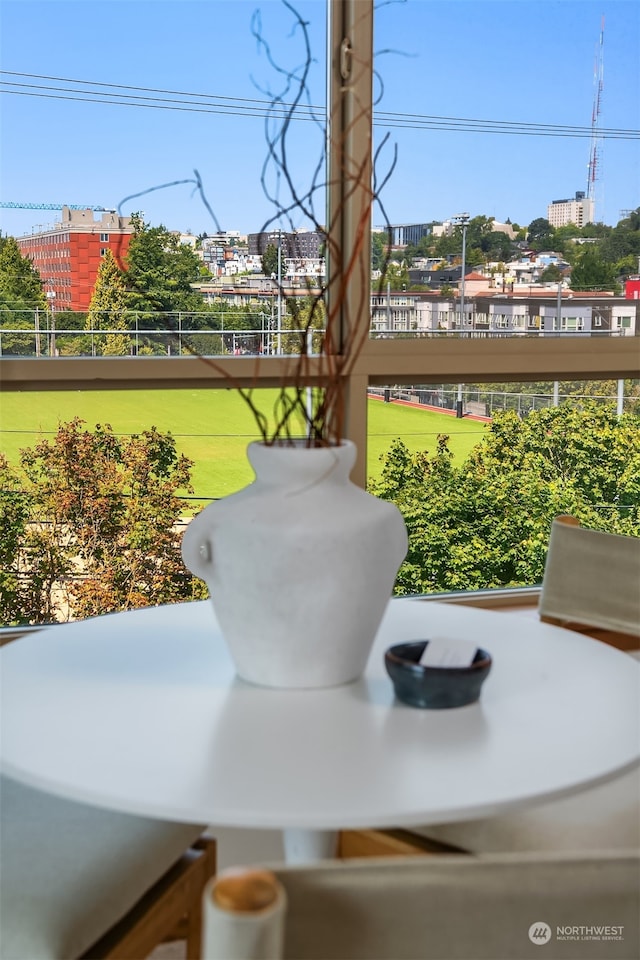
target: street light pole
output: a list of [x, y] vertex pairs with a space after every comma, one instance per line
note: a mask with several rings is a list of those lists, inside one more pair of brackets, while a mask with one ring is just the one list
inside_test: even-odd
[[[452, 222], [462, 226], [462, 258], [461, 273], [460, 296], [460, 328], [462, 329], [464, 325], [465, 303], [465, 285], [466, 263], [466, 235], [469, 218], [469, 213], [463, 213], [452, 217]], [[463, 418], [463, 409], [462, 386], [459, 383], [456, 407], [456, 418]]]
[[276, 351], [279, 356], [281, 353], [281, 341], [282, 319], [282, 297], [281, 293], [282, 289], [282, 268], [281, 245], [281, 230], [279, 230], [278, 243], [278, 253], [277, 268], [278, 272], [277, 276], [278, 292], [277, 332], [277, 347]]
[[467, 223], [466, 220], [463, 224], [462, 247], [462, 257], [461, 280], [461, 296], [460, 300], [461, 310], [461, 321], [464, 325], [465, 311], [465, 287], [466, 265], [466, 241]]
[[56, 296], [56, 292], [51, 290], [46, 292], [46, 296], [48, 303], [48, 309], [50, 321], [49, 355], [52, 357], [56, 355], [56, 340], [55, 317], [53, 305], [53, 301]]
[[466, 238], [467, 228], [469, 221], [469, 213], [462, 213], [451, 218], [451, 222], [458, 226], [462, 226], [462, 255], [460, 293], [460, 326], [462, 329], [464, 322], [465, 298], [466, 251]]

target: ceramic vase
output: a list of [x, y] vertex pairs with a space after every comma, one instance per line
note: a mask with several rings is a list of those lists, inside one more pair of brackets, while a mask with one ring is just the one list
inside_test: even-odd
[[248, 457], [257, 477], [246, 489], [209, 505], [191, 521], [184, 535], [182, 553], [187, 568], [207, 583], [217, 619], [239, 675], [247, 681], [272, 687], [311, 688], [334, 686], [351, 681], [363, 674], [374, 638], [389, 600], [399, 567], [406, 554], [408, 544], [405, 523], [396, 506], [368, 494], [348, 479], [356, 457], [355, 445], [348, 441], [334, 447], [307, 448], [301, 440], [293, 445], [249, 444]]

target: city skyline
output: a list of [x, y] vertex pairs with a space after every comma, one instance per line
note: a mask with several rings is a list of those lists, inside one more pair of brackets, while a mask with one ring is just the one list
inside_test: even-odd
[[[142, 209], [147, 220], [175, 230], [214, 233], [217, 228], [257, 233], [273, 211], [259, 184], [265, 154], [264, 107], [273, 93], [291, 96], [251, 31], [259, 28], [278, 64], [290, 70], [302, 64], [301, 30], [291, 31], [292, 14], [280, 0], [201, 0], [78, 3], [58, 0], [4, 0], [2, 7], [2, 201], [76, 203], [114, 208], [136, 193], [121, 209], [123, 216]], [[442, 221], [462, 210], [526, 224], [547, 214], [548, 203], [586, 189], [590, 137], [553, 136], [540, 125], [591, 127], [594, 60], [603, 15], [605, 19], [604, 84], [600, 122], [602, 130], [638, 128], [639, 6], [627, 0], [521, 0], [480, 2], [407, 0], [380, 4], [376, 12], [376, 58], [379, 126], [375, 130], [376, 146], [389, 134], [380, 163], [383, 174], [397, 149], [396, 168], [381, 197], [391, 223]], [[615, 225], [622, 210], [640, 206], [640, 147], [638, 139], [609, 138], [600, 142], [600, 178], [596, 183], [596, 219]], [[305, 0], [295, 6], [308, 23], [313, 55], [309, 83], [310, 103], [322, 106], [325, 95], [325, 0]], [[302, 119], [292, 124], [290, 162], [297, 184], [308, 184], [322, 139], [321, 126]], [[0, 210], [0, 230], [17, 236], [59, 220], [56, 210]], [[191, 180], [198, 169], [214, 220], [191, 182], [156, 191], [159, 184]], [[486, 132], [500, 122], [520, 125], [508, 133], [468, 132], [481, 119]], [[381, 223], [380, 211], [373, 211], [373, 224]]]

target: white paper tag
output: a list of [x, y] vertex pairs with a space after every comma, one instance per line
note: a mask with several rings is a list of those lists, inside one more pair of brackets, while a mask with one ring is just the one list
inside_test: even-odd
[[432, 667], [467, 667], [472, 664], [477, 650], [477, 645], [468, 639], [455, 637], [434, 637], [429, 641], [419, 662], [422, 665]]

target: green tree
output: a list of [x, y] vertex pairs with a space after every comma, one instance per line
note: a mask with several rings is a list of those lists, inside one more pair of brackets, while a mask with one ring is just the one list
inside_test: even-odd
[[[315, 297], [310, 296], [299, 302], [293, 299], [286, 302], [287, 308], [282, 317], [282, 331], [280, 339], [282, 353], [297, 355], [301, 353], [302, 342], [305, 341], [305, 349], [309, 347], [312, 354], [321, 352], [326, 324], [326, 311], [324, 301]], [[297, 331], [292, 333], [286, 331]]]
[[603, 239], [609, 237], [613, 229], [611, 226], [601, 223], [588, 223], [582, 227], [578, 235], [584, 238], [596, 238]]
[[14, 237], [0, 237], [0, 303], [4, 306], [11, 307], [16, 304], [21, 309], [26, 307], [32, 310], [36, 307], [43, 309], [46, 307], [46, 301], [42, 288], [42, 280], [38, 271], [33, 265], [29, 258], [23, 256]]
[[439, 437], [435, 453], [410, 454], [400, 440], [395, 442], [386, 456], [380, 480], [370, 485], [371, 492], [395, 502], [403, 514], [409, 533], [409, 552], [397, 579], [397, 593], [412, 593], [538, 583], [542, 578], [550, 525], [554, 515], [565, 512], [574, 514], [585, 526], [634, 536], [640, 534], [640, 418], [627, 414], [617, 418], [614, 408], [586, 401], [579, 407], [567, 404], [533, 412], [524, 421], [511, 411], [496, 416], [488, 432], [462, 465], [454, 466], [446, 437]]
[[400, 290], [404, 287], [408, 289], [410, 281], [407, 264], [404, 258], [400, 264], [394, 261], [387, 264], [382, 280], [382, 282], [391, 284], [391, 289], [396, 291]]
[[431, 234], [421, 237], [417, 244], [408, 243], [405, 247], [403, 253], [404, 258], [408, 263], [412, 263], [417, 258], [424, 258], [431, 257], [434, 253], [436, 242]]
[[555, 231], [547, 219], [543, 218], [537, 218], [529, 224], [527, 235], [527, 242], [531, 248], [537, 251], [548, 250], [554, 249]]
[[23, 256], [14, 237], [0, 237], [0, 327], [4, 329], [32, 331], [30, 335], [13, 334], [3, 336], [3, 352], [18, 354], [33, 354], [35, 345], [35, 330], [41, 314], [44, 318], [47, 304], [42, 288], [42, 281], [39, 273], [29, 258]]
[[493, 230], [482, 239], [482, 249], [486, 260], [497, 261], [511, 259], [513, 248], [513, 243], [505, 232]]
[[261, 258], [262, 272], [266, 277], [277, 277], [278, 269], [278, 249], [274, 244], [270, 243], [267, 246]]
[[627, 217], [622, 219], [618, 223], [601, 242], [599, 246], [601, 255], [607, 262], [615, 262], [628, 256], [633, 256], [637, 259], [640, 255], [640, 206]]
[[461, 230], [458, 226], [451, 235], [444, 234], [436, 240], [434, 248], [434, 255], [445, 260], [450, 256], [461, 255], [462, 245], [462, 235]]
[[[65, 333], [58, 332], [56, 338], [56, 345], [60, 354], [65, 356], [85, 354], [91, 351], [90, 337], [73, 332]], [[66, 310], [56, 312], [56, 331], [84, 331], [87, 317], [85, 312]]]
[[492, 233], [492, 219], [483, 215], [478, 215], [469, 221], [467, 227], [467, 246], [474, 247], [483, 248], [483, 243]]
[[27, 530], [28, 502], [20, 482], [17, 472], [10, 467], [5, 456], [0, 453], [0, 528], [2, 532], [0, 539], [0, 623], [7, 626], [29, 621], [31, 594], [28, 583], [20, 569], [21, 549]]
[[545, 283], [559, 282], [562, 278], [562, 272], [557, 265], [552, 263], [543, 270], [539, 278], [540, 282]]
[[596, 246], [588, 245], [581, 250], [573, 265], [571, 275], [571, 287], [575, 290], [609, 290], [617, 292], [619, 288], [616, 279], [616, 273], [615, 264], [605, 261]]
[[203, 596], [201, 582], [194, 581], [182, 563], [177, 525], [182, 509], [179, 491], [190, 492], [190, 461], [177, 453], [173, 436], [160, 434], [155, 428], [122, 440], [106, 424], [88, 432], [80, 419], [60, 426], [54, 440], [44, 440], [21, 454], [21, 468], [24, 474], [25, 501], [29, 506], [28, 523], [22, 533], [20, 567], [28, 573], [30, 603], [25, 609], [30, 622], [91, 616], [112, 611]]
[[371, 235], [371, 266], [373, 271], [383, 271], [387, 255], [388, 243], [388, 238], [386, 234], [375, 230]]
[[[469, 272], [469, 268], [483, 264], [486, 259], [486, 257], [481, 247], [471, 246], [467, 246], [465, 260], [465, 275]], [[459, 262], [461, 263], [461, 258]]]
[[126, 257], [127, 302], [130, 309], [144, 314], [148, 324], [155, 324], [156, 328], [166, 328], [167, 323], [174, 327], [177, 321], [169, 316], [184, 311], [203, 311], [202, 297], [192, 289], [192, 284], [200, 278], [200, 260], [191, 247], [180, 243], [178, 237], [167, 230], [164, 226], [152, 227], [143, 221], [139, 215], [133, 214], [132, 219], [134, 230]]
[[570, 250], [573, 245], [572, 241], [583, 236], [584, 236], [583, 230], [573, 223], [570, 223], [554, 229], [553, 242], [553, 250], [560, 253], [565, 254]]
[[126, 330], [128, 325], [126, 312], [127, 298], [126, 280], [123, 273], [120, 269], [112, 252], [108, 249], [102, 259], [98, 270], [85, 325], [87, 330], [93, 331], [108, 330], [107, 336], [99, 339], [99, 352], [105, 355], [127, 355], [130, 350], [130, 337], [112, 332], [116, 330]]
[[615, 270], [616, 276], [625, 278], [638, 273], [638, 258], [632, 255], [621, 258], [615, 265]]

